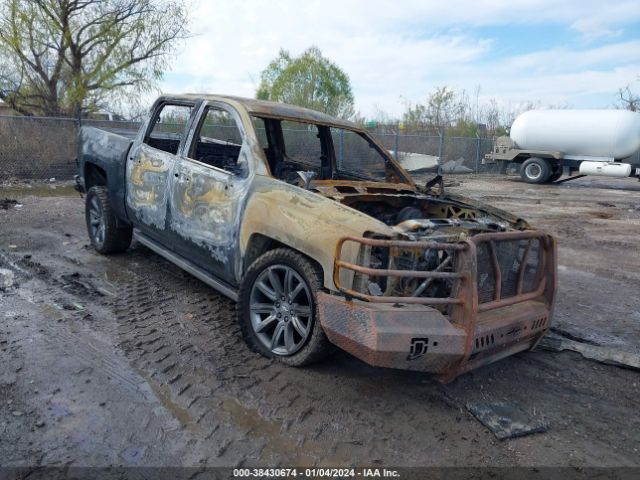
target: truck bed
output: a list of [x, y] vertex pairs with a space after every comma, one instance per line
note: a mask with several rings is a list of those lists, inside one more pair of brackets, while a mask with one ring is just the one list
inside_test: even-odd
[[80, 191], [86, 191], [94, 184], [100, 184], [100, 177], [108, 180], [108, 187], [111, 203], [117, 217], [123, 220], [127, 218], [124, 201], [125, 197], [125, 185], [126, 159], [136, 133], [129, 130], [117, 133], [92, 127], [82, 127], [79, 134], [78, 153], [78, 172], [77, 183]]
[[80, 131], [78, 159], [81, 167], [83, 162], [90, 161], [100, 164], [106, 165], [113, 162], [124, 164], [125, 157], [137, 133], [130, 130], [121, 129], [117, 131], [109, 131], [93, 127], [82, 127]]

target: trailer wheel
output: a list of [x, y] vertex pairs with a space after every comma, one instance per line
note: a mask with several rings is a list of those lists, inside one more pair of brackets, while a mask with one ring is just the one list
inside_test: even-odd
[[522, 163], [520, 170], [521, 177], [525, 182], [533, 184], [541, 184], [547, 182], [550, 178], [552, 174], [551, 166], [547, 160], [537, 157], [532, 157]]

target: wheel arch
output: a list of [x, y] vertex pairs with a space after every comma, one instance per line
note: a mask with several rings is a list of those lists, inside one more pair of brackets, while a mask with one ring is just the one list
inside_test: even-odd
[[84, 170], [83, 174], [84, 178], [85, 190], [88, 191], [91, 187], [96, 186], [107, 186], [108, 177], [106, 171], [101, 167], [94, 163], [90, 162], [86, 162], [84, 166]]
[[311, 262], [317, 267], [324, 278], [325, 274], [325, 270], [320, 261], [307, 253], [261, 233], [253, 233], [249, 238], [243, 258], [241, 272], [243, 277], [252, 263], [258, 258], [266, 252], [280, 248], [288, 249], [301, 255]]
[[98, 186], [102, 186], [108, 188], [108, 193], [116, 218], [116, 225], [120, 228], [129, 228], [131, 224], [126, 217], [124, 207], [119, 197], [115, 191], [119, 182], [117, 175], [111, 170], [111, 178], [105, 168], [94, 162], [88, 161], [84, 163], [83, 169], [84, 189], [87, 193], [91, 187]]

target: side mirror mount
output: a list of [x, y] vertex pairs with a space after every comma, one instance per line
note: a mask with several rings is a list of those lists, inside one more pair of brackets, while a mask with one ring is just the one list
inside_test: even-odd
[[443, 178], [441, 174], [437, 174], [434, 178], [426, 182], [425, 186], [423, 188], [423, 192], [427, 194], [438, 196], [443, 196], [445, 192], [444, 183]]

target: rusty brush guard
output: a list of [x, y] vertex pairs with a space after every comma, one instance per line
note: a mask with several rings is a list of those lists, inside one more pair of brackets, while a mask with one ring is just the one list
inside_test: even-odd
[[337, 245], [334, 272], [334, 282], [337, 288], [346, 296], [370, 302], [429, 304], [433, 305], [440, 304], [455, 304], [462, 303], [461, 299], [454, 298], [379, 296], [368, 295], [340, 285], [340, 269], [342, 268], [370, 276], [377, 277], [402, 277], [432, 279], [464, 279], [466, 274], [455, 272], [443, 272], [438, 270], [430, 271], [422, 271], [387, 269], [378, 269], [365, 267], [341, 260], [343, 244], [348, 241], [359, 243], [363, 245], [382, 247], [388, 248], [391, 257], [396, 257], [401, 249], [419, 252], [430, 249], [456, 251], [462, 251], [467, 249], [469, 245], [461, 243], [420, 242], [385, 240], [349, 236], [341, 238]]
[[[438, 373], [442, 381], [449, 381], [461, 373], [520, 351], [534, 347], [549, 327], [556, 287], [556, 246], [554, 238], [543, 232], [529, 230], [513, 232], [484, 233], [454, 242], [387, 240], [345, 236], [337, 243], [333, 282], [345, 298], [321, 293], [319, 300], [321, 321], [330, 339], [339, 346], [372, 365], [426, 371]], [[357, 263], [342, 260], [343, 247], [349, 241], [361, 245]], [[371, 247], [388, 251], [384, 268], [369, 266]], [[429, 270], [412, 269], [410, 259], [427, 258], [427, 254], [436, 259]], [[352, 271], [353, 285], [347, 287], [340, 282], [343, 271]]]

